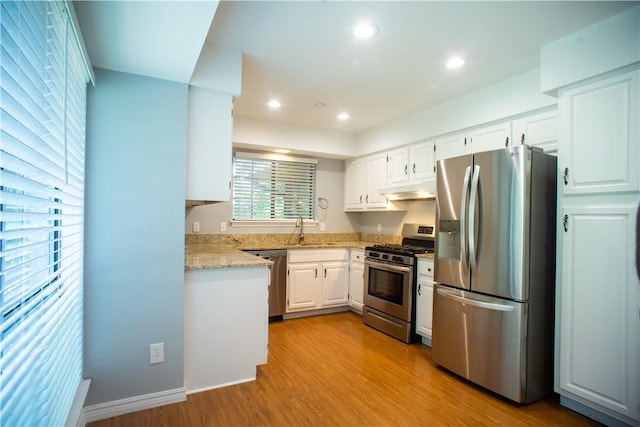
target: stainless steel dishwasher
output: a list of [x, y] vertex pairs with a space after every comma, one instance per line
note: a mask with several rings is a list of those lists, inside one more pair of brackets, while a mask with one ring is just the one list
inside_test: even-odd
[[281, 320], [286, 308], [286, 270], [287, 250], [249, 250], [245, 252], [270, 260], [273, 264], [270, 269], [269, 304], [269, 321]]

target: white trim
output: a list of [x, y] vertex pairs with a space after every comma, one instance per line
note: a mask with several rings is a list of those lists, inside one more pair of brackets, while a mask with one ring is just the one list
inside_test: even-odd
[[65, 425], [70, 427], [74, 426], [79, 427], [83, 427], [85, 424], [83, 409], [84, 403], [91, 384], [91, 379], [84, 379], [79, 384], [73, 401], [72, 406], [69, 412]]
[[92, 422], [142, 410], [175, 403], [181, 402], [186, 400], [186, 392], [184, 387], [180, 388], [144, 395], [108, 402], [88, 406], [84, 408], [84, 414], [85, 422]]
[[87, 73], [93, 86], [95, 86], [95, 74], [92, 67], [87, 49], [81, 32], [80, 27], [74, 7], [71, 1], [65, 1], [65, 5], [69, 14], [71, 20], [73, 32], [75, 36], [77, 43], [81, 50], [82, 56]]
[[314, 164], [318, 164], [318, 160], [314, 158], [308, 158], [294, 157], [278, 153], [261, 153], [239, 152], [235, 152], [233, 157], [247, 158], [258, 159], [275, 160], [295, 162], [304, 163]]
[[187, 391], [187, 395], [211, 390], [229, 386], [245, 383], [255, 381], [257, 376], [253, 376], [248, 378], [230, 382], [219, 384], [217, 384], [213, 386], [196, 389]]

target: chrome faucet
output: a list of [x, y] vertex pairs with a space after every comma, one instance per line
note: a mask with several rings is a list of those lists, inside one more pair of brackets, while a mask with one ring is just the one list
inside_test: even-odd
[[301, 215], [299, 215], [296, 222], [296, 227], [300, 227], [300, 231], [298, 237], [298, 243], [299, 245], [303, 243], [304, 241], [304, 230], [303, 219]]

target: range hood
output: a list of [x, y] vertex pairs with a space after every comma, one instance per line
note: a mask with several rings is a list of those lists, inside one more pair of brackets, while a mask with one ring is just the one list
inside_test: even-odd
[[381, 187], [379, 189], [379, 194], [385, 195], [390, 200], [418, 200], [435, 199], [436, 193], [436, 182], [434, 178], [423, 182], [398, 185], [392, 185]]

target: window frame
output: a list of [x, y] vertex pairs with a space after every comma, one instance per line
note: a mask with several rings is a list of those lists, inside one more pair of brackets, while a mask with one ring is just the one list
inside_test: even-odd
[[[317, 205], [316, 201], [317, 190], [318, 160], [314, 158], [296, 157], [275, 153], [253, 152], [248, 152], [238, 151], [234, 152], [233, 161], [232, 193], [231, 197], [232, 209], [230, 223], [233, 227], [289, 227], [297, 222], [298, 215], [289, 214], [282, 217], [273, 217], [271, 218], [259, 217], [253, 219], [241, 217], [236, 217], [236, 186], [237, 182], [236, 169], [236, 159], [241, 159], [244, 161], [248, 161], [252, 160], [270, 162], [278, 166], [282, 165], [286, 168], [292, 167], [284, 164], [296, 163], [313, 165], [312, 174], [308, 198], [304, 203], [308, 206], [310, 213], [302, 216], [305, 226], [315, 227], [318, 223], [316, 218], [317, 212]], [[270, 198], [271, 212], [275, 212], [276, 196], [271, 193]], [[277, 181], [273, 176], [277, 172], [271, 171], [271, 187], [275, 192], [275, 185]]]

